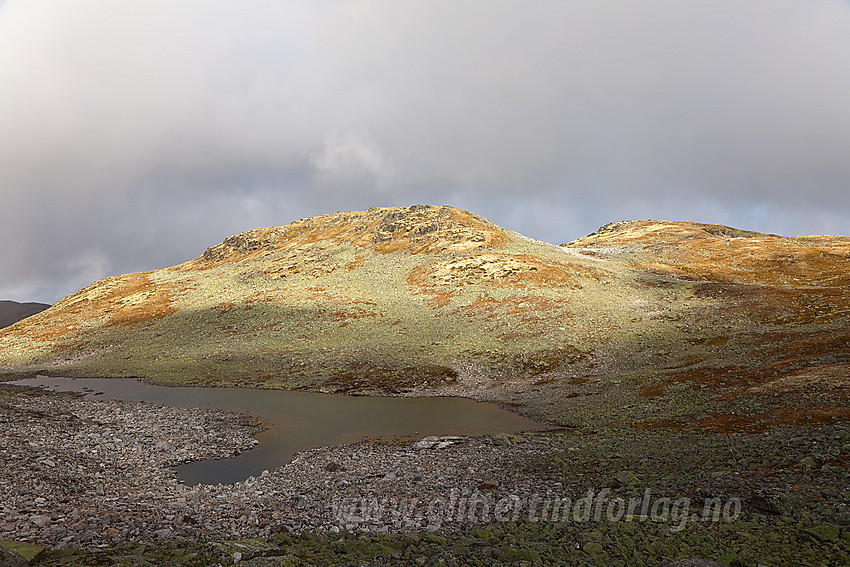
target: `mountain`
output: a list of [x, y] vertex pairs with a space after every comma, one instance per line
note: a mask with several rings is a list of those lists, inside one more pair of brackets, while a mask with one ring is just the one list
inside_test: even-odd
[[847, 419], [847, 378], [850, 367], [850, 238], [827, 236], [789, 238], [691, 222], [637, 221], [610, 224], [583, 238], [558, 246], [530, 239], [462, 209], [416, 206], [330, 214], [232, 236], [187, 263], [159, 270], [107, 278], [63, 299], [51, 308], [0, 333], [0, 371], [9, 376], [38, 373], [99, 376], [139, 376], [163, 383], [223, 385], [362, 393], [461, 395], [510, 403], [528, 414], [567, 424], [575, 411], [587, 411], [647, 427], [757, 428], [785, 422]]
[[23, 303], [7, 300], [0, 300], [0, 329], [9, 326], [25, 318], [45, 310], [51, 306], [49, 304], [35, 303], [33, 302]]

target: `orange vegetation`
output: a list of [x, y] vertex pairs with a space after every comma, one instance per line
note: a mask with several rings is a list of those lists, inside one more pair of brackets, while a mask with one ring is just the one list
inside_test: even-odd
[[850, 421], [850, 407], [846, 406], [822, 405], [815, 407], [799, 408], [781, 407], [754, 414], [722, 413], [712, 413], [705, 417], [696, 418], [685, 416], [652, 422], [643, 422], [634, 425], [640, 429], [663, 429], [690, 430], [718, 433], [761, 433], [779, 425], [815, 425], [840, 421]]

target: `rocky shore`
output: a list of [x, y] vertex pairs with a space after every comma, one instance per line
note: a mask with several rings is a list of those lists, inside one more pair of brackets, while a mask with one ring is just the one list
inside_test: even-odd
[[497, 496], [530, 494], [536, 490], [535, 481], [515, 466], [517, 460], [547, 449], [544, 442], [514, 444], [509, 437], [449, 438], [327, 447], [298, 453], [290, 464], [235, 484], [187, 486], [179, 481], [171, 467], [192, 460], [230, 457], [256, 444], [251, 435], [260, 429], [245, 416], [210, 410], [164, 407], [147, 403], [84, 399], [78, 395], [51, 393], [5, 385], [0, 391], [0, 466], [5, 473], [0, 480], [0, 538], [38, 543], [56, 548], [73, 547], [93, 548], [130, 540], [141, 541], [210, 537], [220, 539], [259, 538], [300, 531], [366, 531], [376, 533], [417, 529], [454, 529], [481, 522], [480, 518], [458, 507], [458, 500], [483, 495], [494, 503]]
[[[236, 484], [186, 486], [171, 467], [190, 460], [228, 457], [253, 447], [259, 426], [247, 416], [213, 410], [164, 407], [146, 403], [100, 400], [0, 384], [0, 546], [34, 544], [49, 548], [37, 565], [112, 564], [125, 555], [136, 557], [126, 564], [196, 565], [202, 556], [214, 564], [277, 565], [333, 563], [342, 556], [369, 564], [425, 564], [433, 557], [444, 557], [446, 564], [514, 564], [518, 561], [571, 556], [571, 564], [660, 565], [682, 557], [715, 557], [723, 564], [813, 564], [842, 564], [850, 552], [848, 472], [850, 468], [850, 427], [842, 422], [819, 427], [788, 426], [755, 435], [697, 435], [685, 432], [607, 429], [604, 423], [533, 434], [375, 441], [299, 452], [289, 464]], [[722, 515], [709, 522], [699, 516], [713, 500], [723, 504]], [[659, 519], [651, 505], [666, 501], [673, 511]], [[638, 502], [638, 507], [620, 516], [616, 501]], [[592, 509], [581, 504], [593, 491]], [[557, 497], [573, 499], [555, 508]]]

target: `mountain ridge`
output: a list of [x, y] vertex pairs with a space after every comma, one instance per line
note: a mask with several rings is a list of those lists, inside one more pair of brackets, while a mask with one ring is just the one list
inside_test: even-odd
[[[652, 221], [614, 222], [587, 236], [559, 246], [530, 239], [472, 213], [455, 208], [418, 205], [323, 215], [231, 236], [194, 259], [170, 268], [107, 278], [63, 299], [49, 310], [0, 333], [0, 367], [7, 377], [39, 373], [90, 376], [140, 376], [160, 383], [222, 385], [393, 395], [459, 395], [508, 403], [536, 417], [567, 424], [571, 411], [593, 411], [601, 402], [614, 413], [617, 400], [638, 400], [624, 418], [636, 423], [679, 419], [711, 400], [729, 404], [726, 421], [715, 419], [711, 427], [738, 427], [736, 409], [771, 390], [771, 383], [817, 368], [815, 383], [828, 384], [839, 401], [846, 398], [846, 382], [836, 379], [850, 364], [850, 263], [850, 238], [816, 236], [787, 238], [703, 223]], [[813, 415], [845, 416], [832, 399], [808, 400]], [[781, 420], [782, 408], [756, 419], [757, 423]]]
[[4, 328], [13, 325], [19, 321], [42, 311], [50, 307], [50, 305], [36, 302], [18, 302], [10, 300], [0, 300], [0, 328]]

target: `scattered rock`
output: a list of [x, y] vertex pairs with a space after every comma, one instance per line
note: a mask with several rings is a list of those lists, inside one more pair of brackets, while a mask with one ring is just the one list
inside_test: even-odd
[[[183, 461], [227, 457], [249, 446], [258, 427], [238, 426], [233, 415], [223, 411], [165, 407], [145, 403], [86, 399], [70, 394], [30, 392], [7, 399], [0, 406], [0, 422], [4, 425], [0, 439], [0, 495], [0, 529], [6, 537], [30, 540], [56, 547], [87, 547], [122, 540], [197, 536], [204, 528], [182, 519], [196, 517], [215, 518], [204, 533], [223, 533], [233, 522], [232, 514], [226, 513], [215, 504], [214, 494], [191, 501], [191, 509], [179, 515], [175, 513], [180, 507], [189, 508], [192, 490], [178, 482], [171, 467]], [[244, 486], [244, 493], [256, 497], [257, 489]], [[171, 441], [162, 440], [165, 423]], [[18, 513], [22, 510], [30, 510], [25, 516]], [[187, 448], [176, 451], [176, 445]]]
[[760, 492], [750, 497], [749, 504], [754, 508], [765, 513], [775, 515], [780, 515], [784, 513], [784, 507], [779, 499], [775, 496], [766, 492]]
[[810, 471], [818, 468], [818, 463], [816, 459], [811, 456], [807, 456], [800, 461], [801, 465], [805, 471]]
[[173, 454], [176, 450], [176, 447], [171, 443], [167, 441], [161, 441], [155, 444], [155, 448], [159, 450], [168, 452]]
[[[363, 443], [313, 449], [297, 454], [291, 463], [235, 484], [187, 486], [178, 481], [171, 467], [186, 460], [228, 457], [249, 446], [256, 428], [240, 425], [230, 413], [209, 410], [161, 407], [143, 403], [85, 399], [54, 394], [2, 400], [0, 407], [0, 460], [5, 474], [0, 476], [0, 529], [7, 538], [36, 541], [53, 547], [94, 547], [122, 541], [221, 540], [269, 539], [285, 533], [344, 531], [369, 534], [392, 532], [463, 531], [481, 525], [479, 520], [460, 513], [444, 515], [439, 526], [428, 509], [443, 513], [434, 500], [442, 498], [445, 506], [477, 495], [494, 503], [504, 497], [518, 503], [549, 488], [577, 498], [586, 492], [590, 477], [576, 485], [558, 469], [558, 483], [516, 463], [551, 462], [554, 441], [549, 437], [521, 436], [504, 445], [495, 443], [493, 437], [427, 437], [411, 445]], [[822, 524], [798, 534], [818, 545], [845, 545], [848, 530]], [[728, 488], [704, 471], [704, 489], [685, 488], [698, 500], [728, 497]], [[594, 535], [577, 546], [594, 555], [614, 553], [615, 545]], [[767, 492], [750, 488], [753, 497], [798, 506], [788, 488]], [[243, 553], [240, 565], [249, 564], [256, 556], [244, 547], [232, 546], [224, 556], [230, 562], [235, 552]], [[177, 454], [157, 448], [166, 435]], [[596, 475], [600, 484], [611, 478], [611, 468]], [[629, 482], [633, 473], [624, 471], [613, 478]], [[36, 466], [44, 458], [53, 461], [56, 467]], [[678, 565], [713, 565], [705, 562]], [[645, 468], [635, 468], [644, 478]]]
[[587, 553], [593, 555], [598, 555], [603, 553], [605, 551], [601, 543], [595, 542], [589, 542], [584, 545], [582, 549]]
[[413, 444], [412, 448], [417, 450], [432, 449], [443, 449], [459, 442], [464, 438], [456, 436], [444, 436], [440, 437], [436, 436], [428, 436]]
[[611, 480], [610, 485], [614, 488], [618, 488], [628, 486], [635, 480], [635, 474], [631, 471], [621, 471], [614, 476]]
[[50, 516], [46, 515], [34, 515], [30, 517], [30, 521], [37, 526], [42, 527], [46, 527], [51, 524], [51, 520]]
[[831, 524], [822, 524], [816, 526], [804, 529], [804, 532], [810, 536], [821, 542], [828, 543], [834, 543], [838, 542], [840, 534], [839, 527]]

